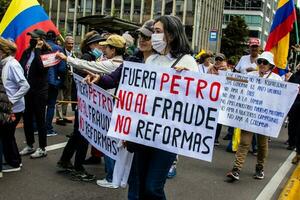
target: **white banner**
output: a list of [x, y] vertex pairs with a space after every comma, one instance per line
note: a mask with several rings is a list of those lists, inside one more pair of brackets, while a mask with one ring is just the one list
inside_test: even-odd
[[138, 63], [124, 62], [123, 70], [118, 92], [118, 98], [113, 113], [108, 135], [113, 137], [161, 149], [178, 154], [203, 160], [210, 161], [212, 160], [214, 141], [221, 95], [221, 86], [225, 81], [225, 76], [201, 75], [198, 73], [188, 71], [176, 72], [174, 69], [147, 65]]
[[278, 137], [282, 124], [296, 97], [298, 93], [298, 85], [281, 81], [277, 81], [270, 79], [266, 79], [244, 74], [232, 73], [227, 73], [226, 77], [231, 77], [243, 80], [245, 81], [226, 80], [226, 85], [225, 83], [221, 103], [221, 109], [219, 119], [219, 123], [260, 134], [273, 137]]
[[82, 135], [88, 140], [90, 144], [103, 153], [116, 161], [119, 150], [117, 145], [120, 140], [113, 138], [107, 136], [107, 132], [109, 128], [113, 108], [114, 104], [111, 95], [101, 88], [95, 85], [89, 85], [82, 81], [83, 78], [75, 74], [74, 75], [74, 79], [76, 83], [77, 91], [78, 104], [79, 126], [79, 130]]

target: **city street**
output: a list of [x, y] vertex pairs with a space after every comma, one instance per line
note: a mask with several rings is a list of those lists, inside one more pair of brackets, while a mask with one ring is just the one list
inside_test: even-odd
[[[284, 143], [287, 138], [287, 129], [283, 127], [279, 139], [273, 139], [270, 143], [270, 152], [265, 171], [266, 178], [261, 181], [252, 178], [255, 164], [255, 156], [248, 155], [245, 166], [241, 173], [239, 182], [231, 183], [227, 184], [225, 174], [231, 169], [234, 155], [225, 151], [227, 142], [221, 139], [227, 129], [223, 129], [220, 139], [221, 145], [215, 148], [213, 159], [212, 163], [197, 160], [180, 156], [177, 171], [177, 176], [173, 179], [167, 180], [166, 187], [167, 198], [173, 200], [221, 200], [225, 199], [236, 200], [238, 199], [249, 200], [257, 199], [258, 195], [271, 195], [273, 200], [277, 198], [286, 181], [294, 168], [290, 168], [289, 162], [284, 163], [292, 152], [285, 149]], [[48, 156], [45, 158], [33, 160], [28, 157], [23, 157], [23, 166], [20, 172], [5, 173], [3, 178], [0, 181], [0, 200], [55, 200], [53, 199], [65, 200], [69, 199], [76, 200], [122, 200], [127, 198], [127, 189], [107, 189], [97, 186], [95, 182], [88, 183], [71, 180], [71, 176], [57, 172], [56, 163], [64, 149], [60, 148], [67, 139], [66, 135], [71, 133], [72, 129], [72, 124], [65, 126], [54, 126], [60, 135], [48, 138]], [[87, 171], [96, 175], [99, 180], [104, 177], [104, 167], [103, 163], [98, 166], [86, 166]], [[18, 143], [20, 149], [25, 146], [23, 128], [18, 128], [16, 135]], [[277, 173], [276, 177], [272, 178], [279, 169], [281, 167], [281, 172]], [[277, 189], [276, 182], [281, 184]], [[261, 199], [267, 199], [266, 196], [261, 196]], [[287, 171], [287, 175], [285, 175], [283, 167]]]

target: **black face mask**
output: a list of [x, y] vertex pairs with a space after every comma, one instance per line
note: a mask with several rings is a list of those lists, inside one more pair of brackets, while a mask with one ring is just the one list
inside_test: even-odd
[[33, 39], [30, 39], [30, 46], [31, 48], [35, 48], [37, 44], [37, 40]]

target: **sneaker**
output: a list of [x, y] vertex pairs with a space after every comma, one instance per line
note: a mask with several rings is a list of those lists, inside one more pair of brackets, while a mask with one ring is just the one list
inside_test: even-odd
[[66, 126], [66, 122], [65, 124], [64, 119], [56, 119], [56, 122], [55, 122], [57, 125]]
[[175, 164], [174, 166], [173, 164], [169, 170], [167, 177], [168, 178], [170, 179], [175, 177], [177, 173], [176, 168]]
[[118, 186], [113, 184], [113, 183], [106, 180], [107, 179], [101, 179], [103, 180], [98, 180], [96, 181], [97, 185], [101, 186], [102, 187], [109, 188], [113, 188], [114, 189], [118, 188]]
[[37, 148], [37, 149], [33, 154], [32, 153], [30, 157], [33, 159], [38, 158], [46, 157], [47, 155], [47, 154], [46, 150], [42, 150], [41, 148]]
[[214, 142], [214, 146], [219, 146], [220, 144], [218, 140], [217, 140]]
[[252, 153], [253, 156], [257, 156], [258, 154], [257, 150], [253, 150]]
[[254, 173], [254, 178], [257, 179], [261, 180], [264, 179], [264, 171], [262, 166], [258, 165], [256, 165], [255, 174]]
[[14, 167], [10, 165], [6, 164], [8, 165], [3, 165], [2, 172], [5, 172], [3, 173], [8, 172], [14, 172], [22, 170], [21, 169], [20, 165], [19, 167]]
[[74, 177], [71, 179], [79, 181], [83, 181], [87, 182], [94, 181], [96, 178], [96, 176], [88, 173], [85, 170], [81, 171], [74, 171], [72, 175]]
[[57, 167], [63, 170], [68, 171], [73, 171], [74, 169], [74, 167], [70, 161], [68, 162], [62, 161], [58, 161], [57, 163]]
[[35, 153], [35, 149], [33, 148], [34, 147], [26, 146], [23, 150], [18, 153], [23, 156], [24, 155], [28, 155], [33, 153], [34, 151]]
[[87, 165], [101, 164], [101, 156], [100, 158], [98, 157], [93, 156], [89, 157], [89, 158], [85, 160], [83, 164], [86, 165]]
[[238, 169], [234, 168], [233, 169], [233, 170], [229, 172], [228, 172], [226, 176], [232, 179], [233, 180], [239, 180], [239, 175], [240, 173]]
[[68, 123], [73, 123], [73, 121], [66, 118], [63, 118], [63, 122]]
[[56, 131], [52, 130], [48, 131], [47, 132], [47, 137], [51, 137], [59, 135], [58, 134]]

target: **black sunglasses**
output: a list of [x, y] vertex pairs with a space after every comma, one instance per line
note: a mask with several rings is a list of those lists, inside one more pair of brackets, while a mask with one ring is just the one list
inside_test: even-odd
[[150, 39], [152, 38], [141, 33], [139, 35], [140, 38], [146, 41], [152, 40]]
[[268, 65], [269, 63], [267, 60], [263, 59], [258, 59], [257, 62], [258, 65], [264, 64], [262, 65]]

